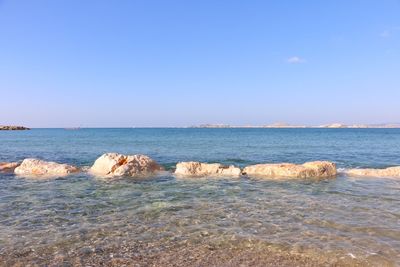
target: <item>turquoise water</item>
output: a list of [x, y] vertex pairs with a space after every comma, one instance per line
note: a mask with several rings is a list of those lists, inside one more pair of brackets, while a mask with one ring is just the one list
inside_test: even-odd
[[400, 129], [189, 129], [161, 129], [87, 129], [75, 130], [53, 129], [38, 129], [14, 132], [8, 131], [0, 132], [0, 161], [9, 161], [20, 160], [27, 157], [34, 157], [83, 165], [90, 164], [102, 153], [113, 151], [124, 153], [141, 153], [149, 155], [168, 167], [178, 161], [192, 160], [211, 161], [236, 164], [242, 166], [253, 163], [264, 162], [293, 162], [300, 163], [305, 161], [322, 159], [334, 161], [341, 167], [381, 167], [393, 165], [400, 165]]
[[[336, 179], [316, 180], [262, 180], [251, 177], [236, 179], [217, 179], [210, 177], [199, 179], [177, 179], [169, 173], [143, 180], [128, 178], [106, 181], [81, 173], [56, 180], [37, 181], [16, 177], [11, 174], [0, 174], [0, 261], [5, 265], [32, 262], [40, 264], [64, 264], [109, 262], [116, 258], [127, 263], [166, 265], [189, 265], [205, 261], [215, 254], [214, 266], [227, 262], [221, 255], [227, 255], [234, 264], [254, 258], [254, 253], [289, 259], [298, 266], [308, 262], [321, 264], [392, 266], [400, 265], [400, 180], [377, 177], [357, 179], [339, 175]], [[337, 163], [339, 168], [360, 167], [382, 167], [400, 165], [400, 129], [85, 129], [75, 130], [53, 129], [36, 129], [29, 131], [0, 131], [0, 161], [15, 161], [32, 157], [89, 167], [97, 157], [106, 152], [149, 155], [171, 171], [177, 162], [191, 160], [232, 164], [240, 166], [264, 162], [288, 162], [301, 163], [312, 160], [329, 160]], [[258, 258], [260, 266], [269, 259]], [[179, 256], [185, 259], [179, 263]]]

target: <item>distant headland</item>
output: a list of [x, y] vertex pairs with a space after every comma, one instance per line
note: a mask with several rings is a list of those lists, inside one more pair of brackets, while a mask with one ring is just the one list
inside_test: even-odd
[[0, 130], [29, 130], [31, 129], [23, 126], [4, 126], [0, 125]]
[[274, 124], [255, 126], [252, 125], [234, 126], [226, 124], [203, 124], [195, 126], [191, 126], [188, 128], [400, 128], [400, 123], [382, 124], [354, 124], [348, 125], [340, 123], [336, 123], [320, 125], [315, 126], [305, 125], [293, 125], [286, 123], [274, 123]]

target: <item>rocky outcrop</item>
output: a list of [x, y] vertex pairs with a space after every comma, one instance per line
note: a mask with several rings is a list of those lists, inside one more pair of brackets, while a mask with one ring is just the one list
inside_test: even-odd
[[375, 169], [371, 168], [363, 169], [349, 169], [343, 172], [349, 176], [362, 177], [362, 176], [371, 177], [399, 177], [400, 179], [400, 166], [396, 166], [398, 167], [391, 167], [383, 169]]
[[23, 160], [20, 166], [14, 169], [15, 174], [24, 176], [47, 177], [57, 177], [69, 175], [69, 174], [79, 172], [79, 168], [70, 165], [57, 163], [55, 162], [50, 162], [32, 158], [28, 158]]
[[21, 164], [18, 162], [0, 162], [0, 172], [13, 172], [15, 168], [19, 166]]
[[296, 178], [327, 177], [334, 177], [337, 173], [336, 166], [334, 163], [326, 161], [317, 161], [313, 162], [308, 162], [301, 165], [293, 164], [289, 163], [269, 164], [260, 164], [248, 166], [243, 169], [243, 174], [250, 175], [267, 177], [272, 178]]
[[0, 126], [0, 130], [29, 130], [31, 129], [26, 127], [20, 126]]
[[163, 169], [158, 163], [149, 157], [144, 155], [124, 155], [116, 153], [106, 153], [101, 156], [97, 159], [93, 165], [89, 170], [89, 172], [95, 175], [104, 176], [139, 176], [152, 174], [158, 171], [162, 171]]
[[210, 163], [190, 162], [181, 162], [176, 165], [175, 175], [176, 174], [179, 176], [240, 176], [241, 170], [233, 165], [227, 166], [218, 163], [214, 163], [208, 164]]

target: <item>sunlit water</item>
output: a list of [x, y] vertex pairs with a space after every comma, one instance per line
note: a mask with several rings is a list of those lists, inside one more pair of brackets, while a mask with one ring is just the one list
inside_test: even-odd
[[[76, 265], [88, 263], [155, 265], [194, 265], [203, 263], [217, 265], [229, 263], [233, 265], [281, 264], [314, 265], [318, 264], [396, 266], [400, 265], [400, 180], [378, 177], [357, 179], [339, 175], [336, 179], [280, 180], [265, 180], [248, 177], [224, 179], [209, 177], [198, 179], [178, 179], [168, 173], [142, 180], [130, 178], [103, 180], [82, 173], [68, 177], [46, 181], [37, 181], [16, 177], [11, 174], [0, 174], [0, 261], [4, 265], [32, 262], [40, 264], [69, 264]], [[400, 130], [393, 129], [173, 129], [83, 129], [74, 131], [41, 129], [21, 132], [0, 132], [0, 161], [12, 161], [33, 157], [85, 166], [90, 165], [103, 152], [117, 152], [129, 154], [141, 153], [149, 155], [171, 171], [177, 161], [194, 160], [234, 164], [242, 167], [249, 164], [264, 162], [291, 162], [300, 163], [311, 160], [330, 160], [336, 162], [339, 168], [358, 167], [381, 167], [400, 165]], [[278, 258], [277, 262], [269, 262], [271, 258]]]

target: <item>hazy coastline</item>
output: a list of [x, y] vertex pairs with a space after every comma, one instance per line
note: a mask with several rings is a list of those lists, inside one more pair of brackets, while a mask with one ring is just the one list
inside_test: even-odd
[[294, 125], [286, 123], [273, 123], [275, 124], [263, 125], [240, 125], [218, 124], [202, 124], [188, 127], [191, 128], [400, 128], [400, 123], [377, 124], [349, 124], [349, 125], [341, 123], [335, 123], [319, 125]]
[[8, 125], [0, 125], [0, 130], [30, 130], [30, 128], [22, 126]]

